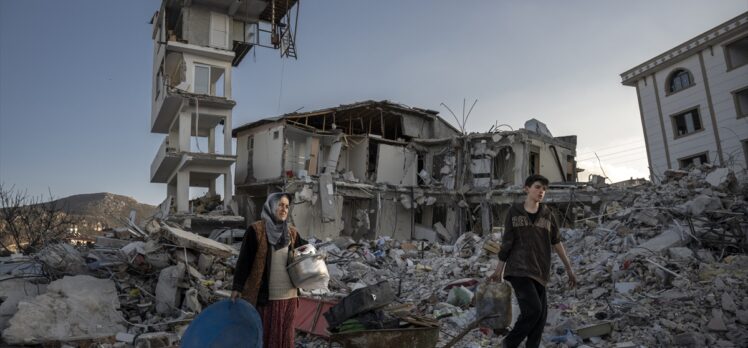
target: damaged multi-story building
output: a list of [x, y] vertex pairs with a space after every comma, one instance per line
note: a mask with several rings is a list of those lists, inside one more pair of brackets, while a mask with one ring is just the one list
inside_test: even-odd
[[531, 173], [545, 174], [553, 183], [567, 184], [568, 189], [551, 190], [547, 199], [552, 203], [568, 202], [576, 181], [575, 136], [553, 137], [544, 124], [533, 119], [527, 122], [524, 129], [465, 134], [441, 118], [436, 111], [405, 106], [387, 101], [366, 101], [303, 113], [292, 113], [251, 122], [233, 130], [232, 135], [237, 138], [237, 158], [235, 174], [235, 199], [248, 222], [258, 218], [262, 204], [269, 193], [283, 190], [295, 194], [291, 218], [307, 235], [322, 238], [346, 235], [357, 239], [385, 236], [403, 240], [436, 239], [449, 240], [466, 231], [489, 231], [495, 226], [501, 226], [508, 205], [521, 200], [523, 180]]
[[[191, 187], [207, 189], [209, 197], [222, 193], [224, 206], [229, 205], [232, 194], [232, 166], [236, 158], [232, 153], [232, 111], [236, 103], [232, 96], [232, 68], [238, 65], [253, 47], [267, 47], [279, 50], [282, 57], [296, 57], [295, 40], [295, 25], [299, 10], [292, 11], [298, 0], [280, 2], [269, 0], [163, 0], [159, 9], [151, 19], [154, 46], [153, 59], [151, 133], [164, 134], [163, 140], [151, 164], [150, 182], [167, 184], [167, 203], [173, 199], [176, 213], [190, 213], [189, 196]], [[219, 179], [223, 180], [221, 189]]]

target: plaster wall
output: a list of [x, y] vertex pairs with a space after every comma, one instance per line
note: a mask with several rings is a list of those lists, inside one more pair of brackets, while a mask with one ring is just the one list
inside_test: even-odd
[[387, 145], [388, 144], [378, 144], [379, 148], [378, 154], [376, 179], [378, 183], [385, 183], [393, 185], [416, 186], [417, 154], [413, 151], [403, 147]]
[[[313, 237], [319, 239], [331, 238], [333, 239], [338, 237], [344, 228], [342, 219], [339, 218], [333, 221], [323, 223], [321, 216], [321, 202], [318, 198], [315, 203], [307, 201], [293, 205], [291, 212], [292, 224], [298, 228], [300, 233], [306, 238]], [[336, 194], [335, 199], [336, 216], [340, 217], [343, 216], [343, 197]]]
[[748, 87], [748, 64], [729, 70], [726, 62], [724, 45], [718, 45], [712, 50], [704, 50], [702, 54], [709, 84], [714, 110], [716, 116], [718, 133], [721, 141], [725, 164], [737, 170], [746, 168], [746, 155], [741, 142], [748, 140], [748, 117], [739, 117], [734, 98], [733, 92]]

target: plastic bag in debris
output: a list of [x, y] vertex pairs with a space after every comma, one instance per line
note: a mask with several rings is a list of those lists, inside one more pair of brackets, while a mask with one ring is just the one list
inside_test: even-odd
[[478, 317], [487, 316], [498, 315], [498, 317], [483, 320], [483, 325], [488, 326], [494, 329], [503, 329], [510, 326], [512, 317], [511, 300], [511, 285], [507, 282], [485, 282], [478, 285], [476, 293], [476, 307], [478, 311]]
[[473, 297], [473, 293], [468, 289], [462, 286], [457, 287], [453, 287], [450, 291], [448, 295], [447, 302], [448, 303], [455, 306], [465, 306], [469, 305]]

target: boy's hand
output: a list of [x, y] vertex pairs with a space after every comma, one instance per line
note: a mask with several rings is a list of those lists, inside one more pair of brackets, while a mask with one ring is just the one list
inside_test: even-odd
[[570, 288], [575, 288], [577, 284], [577, 280], [575, 275], [572, 269], [571, 268], [567, 268], [567, 275], [569, 279], [568, 283]]
[[231, 298], [230, 298], [232, 302], [236, 302], [236, 299], [240, 297], [240, 292], [235, 290], [233, 290], [231, 294]]

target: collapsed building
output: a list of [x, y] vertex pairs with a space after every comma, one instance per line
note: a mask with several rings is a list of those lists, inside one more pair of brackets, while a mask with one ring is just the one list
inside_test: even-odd
[[268, 194], [282, 190], [295, 194], [292, 223], [304, 227], [306, 234], [319, 238], [350, 236], [356, 239], [386, 236], [399, 240], [453, 240], [465, 231], [490, 231], [495, 226], [500, 226], [509, 204], [522, 199], [522, 183], [529, 174], [542, 174], [555, 184], [547, 196], [550, 203], [568, 203], [572, 199], [584, 199], [583, 195], [574, 195], [577, 168], [575, 162], [576, 136], [553, 137], [544, 124], [534, 119], [527, 122], [524, 129], [465, 134], [441, 118], [436, 111], [406, 106], [384, 100], [361, 102], [302, 113], [291, 113], [252, 122], [234, 129], [232, 135], [237, 138], [237, 158], [235, 174], [235, 198], [241, 214], [250, 222], [259, 217], [260, 209]]

